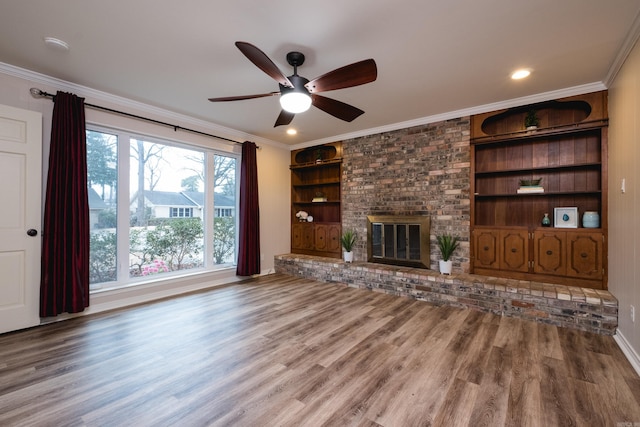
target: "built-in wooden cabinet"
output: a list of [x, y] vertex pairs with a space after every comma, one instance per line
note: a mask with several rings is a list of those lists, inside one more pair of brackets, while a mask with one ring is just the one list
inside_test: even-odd
[[[318, 146], [292, 151], [291, 156], [291, 198], [292, 202], [291, 215], [292, 226], [291, 233], [291, 252], [296, 253], [341, 258], [340, 236], [341, 232], [341, 202], [342, 146], [340, 142], [336, 142]], [[312, 217], [314, 221], [303, 220], [296, 215], [302, 211]]]
[[529, 255], [529, 238], [527, 229], [520, 229], [512, 227], [505, 229], [483, 227], [481, 228], [476, 228], [473, 233], [473, 240], [476, 251], [476, 255], [474, 258], [474, 268], [478, 271], [489, 270], [499, 270], [528, 272], [530, 264]]
[[[603, 91], [473, 116], [471, 120], [471, 268], [474, 273], [554, 282], [606, 289], [607, 185], [607, 147], [608, 135], [607, 92]], [[579, 228], [554, 228], [554, 207], [576, 207], [578, 211], [577, 224]], [[587, 229], [581, 227], [581, 218], [585, 211], [599, 212], [601, 228]], [[544, 192], [534, 193], [518, 192], [521, 181], [539, 179]], [[525, 129], [525, 117], [532, 112], [538, 117], [538, 126], [534, 129]], [[552, 227], [541, 228], [541, 221], [545, 213], [552, 219]]]
[[579, 286], [596, 287], [595, 283], [602, 283], [604, 276], [604, 233], [599, 229], [590, 229], [562, 230], [550, 228], [538, 228], [532, 231], [525, 227], [508, 227], [504, 228], [483, 226], [477, 226], [472, 233], [474, 250], [473, 267], [476, 274], [492, 275], [568, 284]]

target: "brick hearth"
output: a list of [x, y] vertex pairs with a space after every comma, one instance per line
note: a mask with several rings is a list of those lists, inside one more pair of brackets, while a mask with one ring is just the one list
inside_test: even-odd
[[518, 317], [527, 320], [608, 335], [615, 334], [618, 317], [618, 300], [607, 291], [528, 281], [524, 281], [467, 274], [442, 275], [432, 270], [359, 262], [348, 264], [336, 259], [293, 254], [275, 256], [275, 272], [308, 278], [328, 283], [333, 283], [420, 300], [439, 305], [445, 304], [479, 310], [505, 316]]

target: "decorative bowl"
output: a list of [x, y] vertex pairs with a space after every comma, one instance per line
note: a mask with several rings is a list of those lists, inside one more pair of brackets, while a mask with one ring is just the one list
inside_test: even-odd
[[529, 186], [538, 186], [540, 183], [542, 179], [543, 178], [537, 178], [539, 179], [524, 180], [520, 180], [520, 186], [524, 187]]

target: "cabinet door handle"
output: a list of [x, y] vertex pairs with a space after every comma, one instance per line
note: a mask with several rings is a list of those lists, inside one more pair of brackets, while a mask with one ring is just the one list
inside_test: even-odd
[[586, 253], [582, 253], [579, 255], [583, 258], [587, 258], [588, 256], [588, 254]]
[[483, 249], [485, 250], [483, 251], [488, 251], [489, 249], [488, 245], [487, 247], [486, 245]]
[[516, 253], [517, 251], [517, 249], [516, 248], [512, 248], [511, 251], [512, 253]]
[[549, 251], [546, 251], [547, 256], [548, 255], [552, 255], [553, 252], [551, 250], [547, 250]]

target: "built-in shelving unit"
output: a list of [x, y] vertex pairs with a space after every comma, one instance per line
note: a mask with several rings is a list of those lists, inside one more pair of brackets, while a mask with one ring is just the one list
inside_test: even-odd
[[[340, 236], [341, 232], [341, 184], [342, 146], [340, 142], [337, 142], [293, 151], [291, 155], [291, 198], [292, 202], [291, 217], [292, 224], [291, 237], [291, 252], [296, 253], [340, 258], [341, 254]], [[301, 220], [296, 214], [303, 211], [313, 218], [312, 222]]]
[[[607, 142], [608, 134], [607, 93], [604, 91], [477, 115], [471, 118], [471, 240], [472, 273], [538, 280], [606, 289], [607, 189]], [[569, 228], [541, 228], [541, 220], [546, 212], [552, 217], [556, 207], [577, 207], [579, 220], [586, 211], [599, 212], [601, 225], [599, 229]], [[518, 193], [521, 180], [538, 180], [543, 191], [535, 193]], [[538, 117], [538, 126], [534, 129], [525, 129], [525, 117], [532, 112]], [[544, 257], [544, 268], [539, 264]]]

